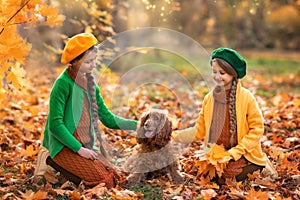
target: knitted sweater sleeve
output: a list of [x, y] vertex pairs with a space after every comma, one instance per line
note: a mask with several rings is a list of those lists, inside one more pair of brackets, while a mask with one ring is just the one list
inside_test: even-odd
[[135, 120], [131, 120], [120, 117], [113, 114], [108, 108], [105, 103], [103, 98], [102, 97], [100, 91], [100, 89], [97, 85], [96, 87], [96, 96], [98, 108], [98, 113], [100, 121], [107, 127], [113, 129], [132, 130], [136, 130], [137, 125], [137, 121]]
[[58, 79], [54, 85], [51, 92], [50, 96], [49, 105], [49, 127], [50, 133], [53, 136], [60, 142], [64, 145], [76, 152], [80, 149], [82, 145], [80, 143], [67, 128], [64, 122], [65, 108], [66, 103], [69, 97], [69, 88], [65, 81], [61, 79]]

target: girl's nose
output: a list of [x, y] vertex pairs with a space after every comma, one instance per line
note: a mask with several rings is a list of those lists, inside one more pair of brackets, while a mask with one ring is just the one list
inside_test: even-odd
[[92, 67], [95, 68], [96, 66], [96, 61], [93, 61], [92, 63]]

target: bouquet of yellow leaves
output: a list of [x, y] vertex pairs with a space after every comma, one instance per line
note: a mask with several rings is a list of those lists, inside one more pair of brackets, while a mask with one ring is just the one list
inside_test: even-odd
[[217, 174], [220, 178], [221, 177], [223, 173], [226, 166], [231, 158], [230, 155], [225, 149], [222, 145], [212, 144], [208, 144], [207, 148], [204, 150], [196, 151], [195, 154], [196, 158], [195, 167], [197, 167], [198, 168], [197, 177], [201, 177], [207, 179], [205, 180], [209, 180], [213, 179]]

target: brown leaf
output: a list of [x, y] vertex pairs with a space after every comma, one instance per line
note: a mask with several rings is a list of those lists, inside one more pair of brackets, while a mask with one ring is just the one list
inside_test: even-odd
[[90, 189], [85, 190], [82, 194], [87, 198], [100, 198], [108, 192], [108, 190], [105, 186], [105, 183], [102, 183]]
[[236, 188], [230, 188], [230, 193], [228, 194], [231, 198], [232, 199], [244, 199], [244, 191], [235, 189]]

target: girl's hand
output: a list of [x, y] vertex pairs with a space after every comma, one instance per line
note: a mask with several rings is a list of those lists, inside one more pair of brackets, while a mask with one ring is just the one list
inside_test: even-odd
[[98, 159], [98, 154], [92, 150], [82, 147], [81, 147], [77, 153], [81, 156], [87, 159], [95, 160]]

